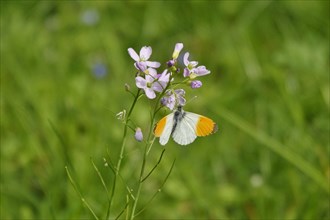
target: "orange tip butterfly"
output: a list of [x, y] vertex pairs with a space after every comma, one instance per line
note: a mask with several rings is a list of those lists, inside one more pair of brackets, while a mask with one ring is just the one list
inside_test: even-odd
[[156, 124], [154, 128], [154, 132], [155, 136], [160, 138], [159, 141], [161, 145], [165, 145], [169, 140], [170, 136], [172, 136], [175, 142], [181, 145], [187, 145], [193, 142], [197, 137], [210, 135], [216, 132], [218, 128], [217, 124], [212, 120], [204, 116], [189, 112], [183, 111], [182, 106], [178, 106], [177, 110], [170, 114], [164, 117]]

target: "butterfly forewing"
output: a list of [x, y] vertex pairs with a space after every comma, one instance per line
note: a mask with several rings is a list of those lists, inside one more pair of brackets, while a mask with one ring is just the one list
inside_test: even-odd
[[204, 116], [200, 116], [198, 121], [196, 125], [196, 135], [199, 136], [206, 136], [216, 132], [217, 130], [217, 126], [214, 121]]
[[173, 125], [173, 118], [174, 114], [172, 113], [171, 113], [160, 120], [156, 125], [154, 129], [154, 133], [156, 137], [160, 137], [160, 139], [159, 141], [161, 145], [165, 145], [168, 141], [170, 137], [172, 131]]

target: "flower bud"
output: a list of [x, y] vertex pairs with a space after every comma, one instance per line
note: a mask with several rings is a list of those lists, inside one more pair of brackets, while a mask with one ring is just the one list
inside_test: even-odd
[[176, 66], [172, 66], [171, 68], [170, 66], [170, 72], [173, 74], [175, 74], [179, 72], [178, 70], [179, 70]]
[[139, 142], [141, 142], [143, 139], [143, 134], [140, 128], [138, 128], [140, 127], [136, 128], [135, 137], [135, 139]]
[[192, 89], [200, 88], [202, 86], [202, 82], [198, 80], [195, 80], [191, 82], [190, 85]]
[[128, 91], [126, 92], [130, 91], [130, 87], [128, 83], [125, 83], [125, 91]]
[[173, 51], [172, 57], [173, 59], [177, 59], [179, 55], [179, 54], [181, 51], [183, 47], [183, 44], [181, 43], [177, 43], [175, 46], [174, 53]]
[[174, 60], [170, 60], [167, 62], [167, 66], [170, 67], [174, 66], [175, 65], [175, 61]]
[[126, 111], [124, 108], [124, 110], [116, 114], [117, 119], [123, 121], [125, 120], [126, 115]]

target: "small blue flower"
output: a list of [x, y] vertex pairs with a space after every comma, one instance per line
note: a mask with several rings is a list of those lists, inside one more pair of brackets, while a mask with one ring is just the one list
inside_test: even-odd
[[99, 19], [99, 14], [97, 10], [93, 9], [88, 9], [83, 12], [81, 16], [81, 20], [85, 25], [92, 26], [98, 23]]
[[92, 71], [95, 77], [99, 79], [102, 78], [104, 78], [106, 76], [107, 72], [107, 67], [102, 63], [95, 63], [92, 67]]

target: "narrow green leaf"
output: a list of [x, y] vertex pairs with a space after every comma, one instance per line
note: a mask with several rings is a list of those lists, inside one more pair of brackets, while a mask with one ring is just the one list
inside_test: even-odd
[[216, 110], [212, 110], [230, 123], [237, 127], [264, 145], [295, 166], [316, 183], [324, 190], [330, 195], [330, 192], [328, 182], [325, 177], [323, 177], [321, 173], [315, 168], [300, 156], [291, 151], [287, 147], [283, 146], [280, 142], [263, 132], [258, 130], [241, 118], [233, 113], [223, 108], [219, 108], [215, 111]]

